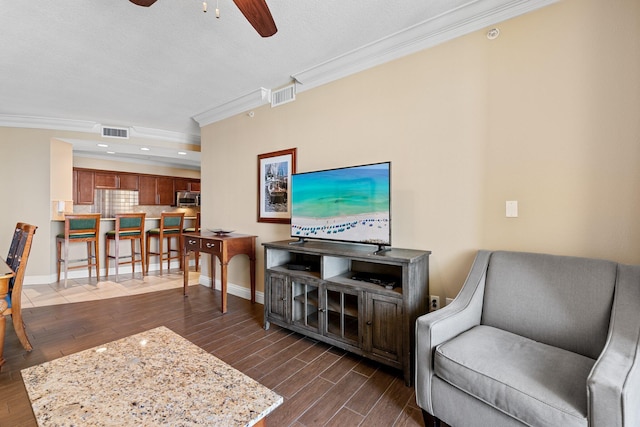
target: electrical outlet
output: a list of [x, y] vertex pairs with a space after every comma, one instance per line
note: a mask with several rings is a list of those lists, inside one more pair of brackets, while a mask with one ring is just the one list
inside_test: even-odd
[[440, 307], [440, 300], [439, 296], [435, 295], [431, 295], [430, 298], [430, 306], [429, 311], [434, 311], [439, 309]]

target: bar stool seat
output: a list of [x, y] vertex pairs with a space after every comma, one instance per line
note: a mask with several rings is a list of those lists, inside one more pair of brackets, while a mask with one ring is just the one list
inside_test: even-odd
[[[116, 279], [118, 281], [119, 265], [126, 265], [131, 264], [132, 274], [135, 274], [135, 264], [140, 262], [142, 274], [146, 275], [145, 260], [144, 228], [145, 224], [146, 213], [124, 213], [120, 214], [116, 214], [115, 223], [115, 229], [108, 231], [105, 235], [106, 271], [105, 277], [108, 277], [109, 271], [109, 259], [115, 260], [115, 269]], [[130, 255], [120, 256], [120, 240], [129, 240], [131, 245]], [[114, 255], [110, 255], [111, 242], [115, 243]], [[139, 241], [139, 252], [136, 252], [136, 241]], [[137, 260], [136, 255], [140, 257]], [[121, 260], [131, 258], [128, 260]]]
[[[147, 230], [146, 235], [146, 270], [148, 274], [150, 256], [158, 256], [159, 260], [160, 274], [162, 274], [162, 262], [167, 260], [167, 269], [170, 270], [170, 264], [172, 259], [179, 259], [180, 269], [183, 269], [183, 256], [182, 258], [183, 248], [182, 238], [184, 219], [184, 212], [162, 212], [160, 220], [160, 227]], [[152, 239], [158, 241], [158, 251], [151, 251], [151, 243]], [[172, 239], [177, 239], [177, 248], [172, 249]], [[167, 249], [165, 253], [164, 249], [164, 239], [167, 238]]]
[[[96, 268], [96, 277], [99, 281], [100, 262], [99, 251], [99, 231], [101, 214], [65, 214], [65, 227], [64, 232], [56, 235], [57, 257], [57, 281], [60, 282], [61, 265], [64, 264], [64, 270], [65, 286], [68, 278], [68, 270], [73, 269], [84, 268], [88, 269], [89, 276], [91, 279], [92, 267]], [[69, 259], [69, 248], [72, 243], [86, 243], [87, 247], [87, 258], [77, 259]], [[72, 263], [84, 262], [86, 260], [86, 265], [69, 265]]]

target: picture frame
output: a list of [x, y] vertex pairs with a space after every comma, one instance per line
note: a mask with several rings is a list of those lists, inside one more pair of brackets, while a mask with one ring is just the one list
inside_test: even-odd
[[257, 199], [258, 203], [257, 218], [258, 222], [287, 224], [291, 222], [291, 218], [290, 189], [291, 175], [296, 172], [296, 158], [297, 148], [292, 148], [258, 155], [258, 194]]

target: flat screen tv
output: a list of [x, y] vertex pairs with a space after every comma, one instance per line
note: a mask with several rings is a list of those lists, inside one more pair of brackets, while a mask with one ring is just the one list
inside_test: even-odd
[[391, 162], [378, 163], [293, 174], [291, 184], [291, 236], [302, 241], [309, 238], [378, 245], [379, 249], [391, 245]]

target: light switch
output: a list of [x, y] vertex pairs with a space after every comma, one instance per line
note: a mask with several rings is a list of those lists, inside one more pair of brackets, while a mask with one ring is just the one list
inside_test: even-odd
[[511, 218], [519, 217], [518, 216], [518, 202], [516, 201], [506, 201], [506, 217]]

